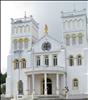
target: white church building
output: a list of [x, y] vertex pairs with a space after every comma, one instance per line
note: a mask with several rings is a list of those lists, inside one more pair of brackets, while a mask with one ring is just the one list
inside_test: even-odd
[[86, 9], [82, 9], [84, 10], [77, 11], [75, 10], [71, 12], [61, 12], [61, 17], [63, 29], [63, 43], [58, 41], [59, 39], [57, 40], [50, 36], [50, 33], [48, 33], [48, 27], [49, 26], [45, 25], [43, 36], [39, 39], [39, 29], [38, 24], [34, 19], [32, 16], [28, 17], [21, 18], [15, 19], [11, 19], [11, 51], [8, 57], [7, 75], [6, 82], [6, 96], [8, 97], [12, 97], [13, 100], [24, 100], [25, 97], [25, 100], [49, 100], [59, 100], [60, 98], [65, 99], [65, 98], [74, 99], [88, 98], [88, 23]]

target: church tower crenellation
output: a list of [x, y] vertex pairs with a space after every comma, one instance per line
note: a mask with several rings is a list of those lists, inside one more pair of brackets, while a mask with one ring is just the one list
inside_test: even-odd
[[77, 43], [79, 47], [80, 45], [78, 44], [81, 44], [83, 38], [83, 44], [86, 44], [86, 39], [87, 35], [86, 31], [87, 27], [87, 20], [86, 9], [84, 9], [80, 11], [75, 10], [72, 12], [62, 12], [62, 17], [61, 15], [62, 19], [63, 29], [64, 38], [64, 42], [67, 46], [68, 45], [72, 46], [71, 45], [73, 46], [75, 43], [77, 46]]
[[12, 45], [11, 43], [12, 51], [15, 51], [19, 49], [26, 50], [30, 50], [33, 43], [35, 43], [38, 39], [38, 34], [39, 36], [38, 31], [38, 24], [33, 18], [31, 14], [30, 17], [27, 17], [15, 19], [11, 19], [11, 24], [12, 28], [11, 33], [11, 39], [12, 43], [11, 41]]

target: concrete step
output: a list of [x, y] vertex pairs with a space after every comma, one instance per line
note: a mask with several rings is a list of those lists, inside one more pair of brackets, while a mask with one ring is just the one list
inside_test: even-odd
[[63, 98], [59, 96], [40, 96], [40, 97], [33, 99], [36, 100], [59, 100]]

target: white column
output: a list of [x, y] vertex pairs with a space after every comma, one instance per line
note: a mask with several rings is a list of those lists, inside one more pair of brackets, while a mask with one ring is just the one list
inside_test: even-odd
[[65, 82], [66, 78], [64, 73], [63, 78], [63, 88], [65, 88], [66, 84], [65, 86], [66, 82], [65, 84], [66, 80]]
[[24, 86], [24, 90], [25, 88], [24, 93], [26, 95], [28, 95], [28, 76], [26, 76], [25, 79]]
[[53, 65], [53, 58], [51, 54], [49, 56], [49, 66], [52, 67]]
[[30, 82], [29, 84], [30, 80], [30, 78], [31, 77], [27, 76], [27, 88], [28, 86], [27, 91], [28, 96], [30, 93]]
[[44, 62], [43, 59], [44, 61], [43, 57], [44, 58], [42, 54], [41, 57], [41, 66], [44, 66]]
[[32, 94], [35, 94], [35, 87], [34, 84], [35, 86], [34, 82], [35, 84], [34, 79], [35, 77], [33, 73], [32, 76]]
[[44, 94], [47, 95], [47, 74], [45, 72], [44, 77], [44, 86], [45, 84], [44, 89]]
[[56, 77], [56, 94], [59, 95], [59, 74], [57, 72]]

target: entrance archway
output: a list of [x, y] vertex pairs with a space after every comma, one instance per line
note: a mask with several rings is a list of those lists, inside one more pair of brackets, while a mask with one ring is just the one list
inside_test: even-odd
[[[52, 83], [51, 79], [47, 78], [47, 94], [50, 95], [52, 94]], [[45, 84], [44, 80], [43, 78], [42, 85], [42, 94], [44, 94]]]

